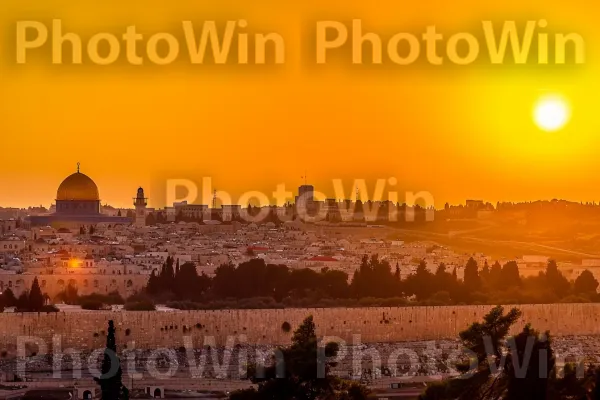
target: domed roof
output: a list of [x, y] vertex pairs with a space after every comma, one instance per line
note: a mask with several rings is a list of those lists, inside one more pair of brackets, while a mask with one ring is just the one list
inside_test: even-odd
[[79, 171], [67, 177], [60, 185], [57, 192], [56, 200], [62, 201], [75, 200], [98, 201], [100, 200], [99, 196], [99, 192], [97, 187], [93, 180]]

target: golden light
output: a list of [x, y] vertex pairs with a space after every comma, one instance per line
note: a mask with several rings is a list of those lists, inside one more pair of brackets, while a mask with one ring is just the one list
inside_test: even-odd
[[564, 127], [568, 122], [570, 118], [570, 109], [568, 104], [564, 99], [559, 96], [545, 96], [536, 103], [534, 110], [534, 119], [537, 126], [541, 129], [548, 132], [556, 131]]

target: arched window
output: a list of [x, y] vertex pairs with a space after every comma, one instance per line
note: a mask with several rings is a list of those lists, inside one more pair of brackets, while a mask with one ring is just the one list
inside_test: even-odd
[[127, 287], [129, 288], [133, 286], [133, 284], [132, 280], [128, 280], [127, 283]]

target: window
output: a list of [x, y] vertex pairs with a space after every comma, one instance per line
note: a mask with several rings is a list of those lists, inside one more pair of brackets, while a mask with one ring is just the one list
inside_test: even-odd
[[99, 284], [98, 280], [94, 280], [94, 287], [97, 288], [99, 287]]

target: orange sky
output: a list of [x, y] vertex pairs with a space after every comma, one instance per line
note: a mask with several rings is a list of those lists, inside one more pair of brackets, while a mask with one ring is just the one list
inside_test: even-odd
[[[0, 175], [0, 206], [50, 205], [63, 178], [75, 171], [76, 164], [98, 184], [103, 201], [118, 206], [128, 206], [139, 184], [147, 188], [151, 206], [161, 206], [166, 178], [185, 178], [200, 181], [203, 176], [212, 176], [215, 188], [229, 191], [235, 199], [246, 190], [260, 190], [270, 195], [281, 182], [294, 192], [305, 170], [316, 187], [332, 195], [332, 178], [346, 179], [348, 192], [354, 179], [398, 178], [400, 184], [391, 190], [430, 191], [439, 206], [473, 197], [491, 201], [563, 198], [587, 201], [600, 200], [598, 151], [600, 126], [597, 108], [600, 33], [597, 29], [598, 6], [588, 0], [511, 0], [491, 2], [472, 0], [411, 2], [407, 1], [239, 1], [124, 1], [4, 0], [0, 5], [0, 131], [3, 147]], [[359, 18], [369, 30], [382, 34], [406, 31], [420, 35], [431, 24], [446, 36], [461, 31], [478, 32], [484, 19], [500, 24], [507, 20], [546, 19], [553, 31], [582, 34], [586, 44], [586, 64], [581, 66], [491, 66], [483, 62], [464, 67], [419, 65], [356, 68], [349, 63], [334, 63], [316, 69], [307, 56], [311, 29], [318, 20], [348, 21]], [[66, 30], [86, 35], [99, 32], [122, 34], [130, 24], [147, 33], [178, 31], [181, 21], [226, 20], [246, 19], [253, 29], [282, 34], [286, 44], [286, 63], [282, 66], [210, 66], [181, 64], [166, 66], [53, 66], [44, 52], [33, 52], [31, 63], [15, 65], [15, 22], [31, 20], [46, 22], [61, 18]], [[536, 127], [531, 118], [533, 104], [545, 93], [557, 93], [568, 99], [574, 113], [567, 128], [547, 134]]]

